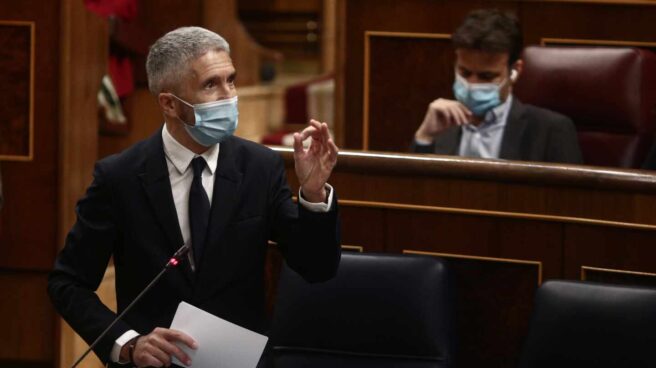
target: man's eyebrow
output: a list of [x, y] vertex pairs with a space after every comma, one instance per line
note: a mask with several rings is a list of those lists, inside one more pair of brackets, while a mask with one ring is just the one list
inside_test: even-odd
[[202, 80], [201, 85], [203, 85], [203, 86], [209, 83], [210, 82], [218, 80], [216, 79], [221, 79], [218, 76], [214, 75]]
[[492, 71], [484, 71], [476, 73], [479, 76], [495, 77], [502, 74], [500, 72]]

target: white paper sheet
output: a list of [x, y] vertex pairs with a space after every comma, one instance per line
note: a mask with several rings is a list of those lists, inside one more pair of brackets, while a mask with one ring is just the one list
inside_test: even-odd
[[192, 350], [182, 343], [178, 345], [192, 358], [192, 366], [187, 366], [173, 357], [173, 363], [184, 367], [203, 368], [255, 368], [262, 354], [268, 338], [265, 336], [246, 329], [217, 317], [185, 302], [180, 302], [170, 328], [181, 331], [192, 337], [198, 344], [198, 350]]

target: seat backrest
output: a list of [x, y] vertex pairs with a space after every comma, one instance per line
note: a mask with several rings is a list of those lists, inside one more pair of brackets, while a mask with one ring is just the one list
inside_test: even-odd
[[656, 289], [632, 287], [573, 281], [548, 281], [537, 290], [535, 307], [520, 362], [520, 368], [561, 367], [656, 367]]
[[319, 284], [309, 284], [286, 266], [281, 274], [271, 333], [274, 367], [453, 367], [454, 339], [451, 276], [443, 260], [433, 257], [381, 254], [343, 254], [339, 269], [335, 278], [327, 282]]
[[541, 47], [534, 46], [524, 49], [524, 69], [514, 88], [514, 92], [521, 101], [559, 112], [571, 118], [576, 127], [585, 164], [634, 168], [640, 167], [653, 141], [656, 124], [656, 55], [647, 50], [634, 48], [588, 47]]

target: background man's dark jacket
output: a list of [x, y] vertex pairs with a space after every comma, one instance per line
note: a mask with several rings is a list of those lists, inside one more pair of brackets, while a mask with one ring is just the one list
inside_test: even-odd
[[[565, 116], [549, 110], [522, 103], [514, 97], [509, 113], [503, 135], [499, 155], [499, 159], [561, 163], [583, 164], [582, 157], [578, 143], [576, 130], [571, 120]], [[411, 150], [417, 153], [432, 153], [448, 155], [458, 155], [462, 131], [460, 126], [453, 126], [438, 135], [433, 145], [412, 145]]]

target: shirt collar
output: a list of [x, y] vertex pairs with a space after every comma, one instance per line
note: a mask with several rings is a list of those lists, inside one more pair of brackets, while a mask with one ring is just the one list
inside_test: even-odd
[[180, 143], [171, 135], [165, 123], [162, 132], [162, 136], [165, 155], [182, 176], [194, 158], [200, 156], [204, 158], [207, 164], [210, 174], [213, 175], [217, 167], [219, 151], [219, 144], [216, 144], [208, 148], [205, 152], [200, 155], [196, 154]]
[[505, 101], [496, 107], [492, 109], [486, 113], [483, 122], [479, 126], [475, 126], [471, 124], [462, 125], [465, 128], [473, 131], [485, 129], [491, 126], [505, 126], [507, 120], [507, 116], [511, 105], [513, 97], [512, 94], [509, 94]]
[[512, 101], [512, 96], [510, 93], [504, 102], [487, 113], [485, 121], [494, 122], [505, 122], [504, 116], [506, 115], [510, 105]]

